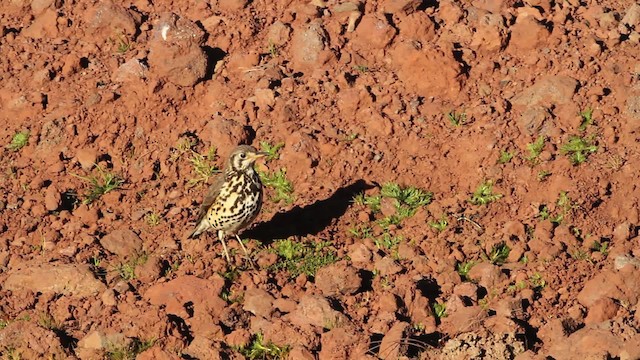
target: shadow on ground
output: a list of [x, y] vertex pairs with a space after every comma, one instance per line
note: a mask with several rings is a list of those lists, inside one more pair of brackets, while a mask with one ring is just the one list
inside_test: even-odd
[[317, 234], [331, 224], [333, 220], [338, 218], [345, 213], [353, 198], [357, 194], [367, 189], [374, 187], [361, 179], [345, 187], [339, 189], [327, 199], [317, 201], [310, 205], [303, 207], [295, 207], [289, 211], [282, 213], [277, 213], [271, 220], [257, 224], [257, 225], [243, 234], [243, 237], [247, 238], [256, 239], [265, 244], [269, 244], [274, 240], [287, 238], [293, 236], [303, 237], [304, 236]]

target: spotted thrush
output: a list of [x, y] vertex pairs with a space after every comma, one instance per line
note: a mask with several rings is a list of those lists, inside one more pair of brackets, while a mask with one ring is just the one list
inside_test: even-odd
[[230, 155], [223, 172], [219, 175], [209, 189], [200, 208], [196, 226], [189, 238], [193, 238], [210, 229], [217, 230], [218, 238], [222, 242], [225, 258], [230, 263], [230, 259], [225, 240], [228, 235], [234, 235], [239, 242], [247, 258], [251, 261], [248, 252], [238, 235], [239, 231], [251, 224], [261, 209], [263, 193], [262, 186], [259, 176], [254, 168], [255, 160], [265, 157], [266, 153], [258, 152], [253, 146], [242, 145], [235, 148]]

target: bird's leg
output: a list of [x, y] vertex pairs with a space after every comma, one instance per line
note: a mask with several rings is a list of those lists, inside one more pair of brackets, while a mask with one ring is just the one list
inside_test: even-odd
[[254, 269], [256, 268], [247, 250], [239, 236], [236, 233], [235, 236], [237, 239], [247, 259]]
[[224, 231], [220, 230], [218, 232], [218, 237], [220, 240], [223, 246], [223, 251], [226, 259], [229, 264], [231, 262], [227, 247], [225, 241], [225, 236]]

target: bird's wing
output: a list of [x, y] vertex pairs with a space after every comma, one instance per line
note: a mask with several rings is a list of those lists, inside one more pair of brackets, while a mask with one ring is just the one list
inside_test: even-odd
[[218, 176], [214, 182], [209, 188], [207, 193], [200, 208], [196, 224], [199, 224], [206, 215], [208, 211], [211, 206], [215, 201], [218, 196], [223, 185], [225, 181], [225, 174], [223, 173]]

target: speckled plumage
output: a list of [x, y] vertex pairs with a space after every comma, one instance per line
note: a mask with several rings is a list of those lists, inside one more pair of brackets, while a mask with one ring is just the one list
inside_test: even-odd
[[258, 214], [261, 208], [263, 194], [261, 181], [253, 166], [256, 160], [265, 155], [251, 146], [241, 145], [233, 150], [223, 172], [211, 186], [200, 208], [196, 226], [190, 237], [195, 237], [210, 229], [218, 230], [218, 236], [222, 243], [226, 259], [230, 261], [225, 241], [227, 235], [235, 235], [246, 255], [248, 254], [237, 233], [244, 228], [251, 224]]

